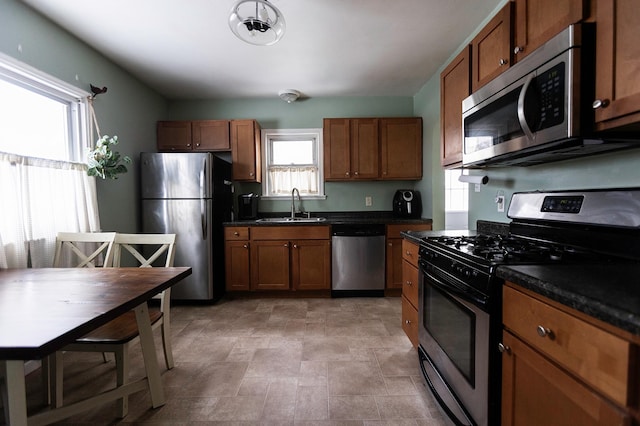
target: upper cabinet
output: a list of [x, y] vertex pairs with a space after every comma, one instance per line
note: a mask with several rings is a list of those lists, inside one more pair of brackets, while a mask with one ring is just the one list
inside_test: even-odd
[[455, 167], [462, 164], [462, 101], [471, 94], [470, 74], [471, 46], [467, 46], [443, 71], [440, 76], [441, 100], [440, 126], [441, 132], [441, 163], [443, 167]]
[[232, 178], [237, 181], [254, 182], [261, 182], [261, 146], [260, 142], [261, 134], [261, 129], [259, 123], [255, 120], [232, 120], [230, 124], [230, 134], [232, 154]]
[[229, 126], [229, 120], [199, 120], [197, 121], [159, 121], [157, 124], [157, 147], [159, 152], [165, 152], [212, 151], [230, 151]]
[[326, 181], [373, 180], [386, 179], [420, 179], [422, 175], [422, 122], [419, 118], [331, 118], [323, 120], [324, 166], [324, 177]]
[[638, 75], [640, 52], [640, 43], [638, 43], [638, 28], [640, 28], [640, 11], [637, 0], [598, 0], [596, 10], [596, 87], [594, 105], [597, 130], [609, 130], [613, 128], [629, 129], [629, 125], [635, 125], [634, 131], [638, 129], [640, 121], [640, 79]]
[[509, 2], [492, 19], [471, 42], [472, 50], [472, 90], [475, 91], [488, 82], [510, 67], [512, 60], [513, 47], [512, 46], [512, 17], [513, 3]]
[[416, 118], [380, 118], [380, 125], [381, 155], [381, 179], [396, 179], [409, 180], [422, 178], [422, 119], [418, 117]]
[[515, 18], [514, 62], [518, 62], [561, 31], [571, 24], [578, 22], [585, 18], [588, 13], [585, 0], [515, 0]]

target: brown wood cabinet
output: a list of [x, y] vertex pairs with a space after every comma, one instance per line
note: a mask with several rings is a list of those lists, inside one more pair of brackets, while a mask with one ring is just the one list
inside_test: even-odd
[[440, 123], [441, 139], [441, 165], [447, 169], [462, 165], [462, 146], [463, 142], [462, 123], [462, 101], [471, 94], [470, 74], [471, 70], [471, 46], [466, 46], [458, 55], [442, 72], [440, 77], [441, 101]]
[[261, 129], [259, 123], [255, 120], [232, 120], [230, 123], [230, 133], [232, 157], [232, 174], [233, 180], [247, 182], [261, 182]]
[[[403, 238], [400, 233], [410, 230], [421, 231], [431, 230], [433, 226], [429, 223], [415, 224], [390, 224], [386, 226], [386, 289], [401, 289], [403, 286], [403, 277], [402, 273], [403, 269]], [[415, 254], [417, 260], [417, 249]]]
[[230, 142], [230, 124], [228, 120], [198, 120], [196, 121], [159, 121], [157, 124], [157, 147], [159, 152], [218, 151], [228, 151], [231, 149]]
[[331, 257], [330, 226], [255, 226], [253, 227], [225, 227], [226, 285], [227, 291], [257, 291], [292, 290], [296, 291], [313, 290], [331, 290]]
[[492, 19], [474, 38], [471, 43], [472, 53], [472, 90], [474, 92], [510, 67], [512, 61], [513, 49], [512, 45], [513, 35], [512, 26], [513, 3], [509, 1]]
[[515, 0], [515, 29], [514, 52], [514, 61], [518, 62], [561, 31], [571, 24], [581, 21], [588, 15], [588, 9], [585, 0]]
[[638, 349], [632, 342], [599, 327], [596, 320], [589, 321], [568, 308], [562, 307], [554, 302], [521, 289], [513, 284], [509, 283], [503, 288], [503, 371], [502, 425], [536, 425], [540, 424], [559, 425], [569, 424], [592, 425], [631, 425], [632, 412], [637, 412], [639, 382], [634, 378], [637, 373], [635, 369], [639, 360]]
[[324, 163], [324, 177], [326, 181], [371, 180], [413, 180], [422, 178], [422, 120], [419, 116], [409, 118], [328, 118], [323, 120]]
[[379, 175], [379, 138], [378, 119], [374, 118], [353, 119], [345, 118], [323, 119], [324, 167], [325, 180], [332, 181], [356, 180], [360, 179], [367, 180], [377, 179]]
[[227, 291], [250, 291], [250, 285], [249, 240], [249, 227], [227, 227], [224, 229], [225, 239], [225, 282]]
[[596, 10], [596, 91], [594, 103], [597, 130], [607, 130], [615, 128], [633, 126], [630, 130], [638, 131], [640, 127], [640, 81], [638, 77], [640, 50], [638, 39], [640, 24], [640, 6], [636, 0], [598, 0]]
[[380, 118], [380, 125], [381, 155], [381, 178], [390, 180], [394, 179], [411, 180], [422, 179], [422, 120], [419, 116], [409, 118]]
[[419, 343], [418, 336], [419, 331], [418, 326], [418, 302], [419, 275], [418, 266], [418, 252], [419, 246], [411, 241], [405, 239], [402, 243], [403, 258], [402, 259], [402, 275], [403, 279], [402, 286], [402, 328], [414, 347], [417, 347]]

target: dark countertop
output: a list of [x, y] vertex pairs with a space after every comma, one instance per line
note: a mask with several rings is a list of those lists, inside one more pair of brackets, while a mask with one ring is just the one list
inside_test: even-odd
[[634, 334], [640, 337], [640, 280], [640, 264], [635, 263], [576, 265], [535, 265], [501, 266], [497, 268], [497, 276], [586, 314]]
[[[392, 212], [381, 211], [377, 212], [320, 212], [312, 213], [311, 217], [323, 217], [327, 220], [315, 222], [262, 222], [255, 220], [238, 220], [223, 223], [224, 226], [298, 226], [302, 225], [309, 226], [343, 224], [357, 224], [361, 223], [372, 224], [428, 224], [432, 223], [432, 219], [428, 218], [404, 218], [394, 216]], [[291, 214], [284, 212], [279, 213], [263, 213], [258, 216], [270, 218], [275, 217], [287, 217]]]

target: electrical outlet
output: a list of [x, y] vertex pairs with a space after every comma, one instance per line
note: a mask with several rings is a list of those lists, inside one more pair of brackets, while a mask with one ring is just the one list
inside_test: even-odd
[[372, 197], [370, 196], [366, 196], [365, 199], [365, 206], [367, 207], [371, 207], [372, 205]]
[[504, 212], [505, 210], [505, 196], [503, 195], [499, 195], [496, 197], [497, 211], [500, 212]]
[[477, 183], [475, 185], [474, 191], [475, 189], [475, 192], [480, 192], [481, 190], [481, 184]]

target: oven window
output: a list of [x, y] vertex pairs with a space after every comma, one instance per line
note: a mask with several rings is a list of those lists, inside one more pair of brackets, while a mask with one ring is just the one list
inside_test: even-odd
[[431, 285], [425, 279], [424, 316], [424, 326], [434, 339], [472, 386], [475, 386], [475, 339], [476, 331], [475, 316], [473, 312], [447, 294]]

